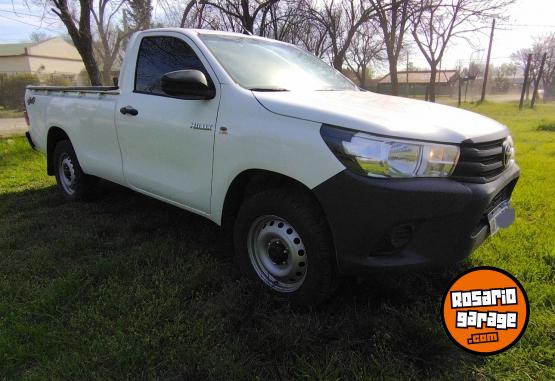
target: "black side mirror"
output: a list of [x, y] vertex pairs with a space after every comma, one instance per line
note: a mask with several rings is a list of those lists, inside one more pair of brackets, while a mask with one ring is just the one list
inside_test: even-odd
[[215, 97], [215, 89], [209, 84], [205, 75], [200, 70], [180, 70], [166, 73], [161, 79], [161, 89], [167, 94], [172, 96], [188, 98], [189, 99], [211, 99]]

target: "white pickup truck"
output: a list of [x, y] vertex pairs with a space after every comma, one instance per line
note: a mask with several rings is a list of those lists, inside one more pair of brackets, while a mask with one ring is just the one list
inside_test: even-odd
[[224, 32], [180, 29], [152, 29], [135, 34], [129, 44], [117, 87], [28, 87], [25, 101], [30, 122], [29, 141], [35, 148], [46, 153], [48, 173], [54, 175], [66, 200], [86, 199], [99, 177], [203, 216], [232, 232], [236, 259], [243, 273], [257, 284], [300, 305], [320, 302], [332, 292], [340, 275], [359, 275], [377, 268], [450, 262], [462, 259], [500, 227], [507, 227], [515, 218], [509, 199], [520, 174], [508, 128], [486, 117], [455, 108], [364, 91], [316, 57], [292, 45], [268, 39]]

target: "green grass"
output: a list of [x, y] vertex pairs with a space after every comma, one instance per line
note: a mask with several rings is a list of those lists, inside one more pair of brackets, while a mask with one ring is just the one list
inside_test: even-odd
[[541, 120], [539, 124], [537, 130], [540, 131], [546, 131], [555, 132], [555, 120]]
[[[52, 178], [46, 176], [43, 156], [30, 150], [24, 138], [0, 139], [0, 378], [36, 380], [53, 379], [303, 379], [534, 379], [539, 380], [554, 379], [555, 330], [555, 132], [537, 130], [542, 120], [554, 120], [555, 105], [539, 105], [536, 110], [519, 111], [514, 104], [487, 104], [466, 107], [508, 124], [514, 137], [522, 176], [513, 197], [517, 215], [516, 224], [486, 242], [464, 264], [438, 272], [381, 273], [360, 282], [346, 281], [331, 301], [313, 312], [295, 312], [265, 296], [256, 295], [238, 278], [230, 256], [219, 243], [217, 227], [203, 219], [110, 184], [103, 184], [106, 195], [94, 203], [64, 204]], [[439, 316], [440, 298], [451, 277], [462, 269], [484, 264], [502, 267], [517, 276], [530, 296], [531, 316], [527, 331], [517, 345], [501, 355], [486, 357], [470, 355], [454, 346], [444, 333]]]
[[18, 118], [23, 117], [23, 111], [14, 110], [10, 109], [5, 109], [4, 107], [0, 106], [0, 119], [3, 118]]

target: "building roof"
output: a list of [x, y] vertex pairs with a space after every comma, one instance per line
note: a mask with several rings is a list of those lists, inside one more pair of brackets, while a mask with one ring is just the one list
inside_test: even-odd
[[[398, 71], [398, 79], [399, 83], [412, 83], [416, 84], [420, 83], [424, 84], [430, 82], [431, 71]], [[456, 70], [441, 70], [436, 73], [436, 83], [447, 83], [457, 78], [458, 74]], [[380, 79], [378, 83], [383, 84], [387, 84], [391, 83], [391, 79], [390, 74], [388, 74]], [[407, 73], [408, 75], [408, 81], [407, 78]]]
[[0, 44], [0, 56], [7, 56], [24, 55], [25, 53], [25, 49], [35, 44], [33, 43], [12, 43], [8, 44]]
[[75, 47], [60, 36], [54, 37], [38, 42], [34, 42], [10, 44], [0, 44], [0, 57], [6, 57], [13, 56], [20, 57], [24, 56], [44, 58], [51, 58], [65, 60], [82, 61], [82, 59]]

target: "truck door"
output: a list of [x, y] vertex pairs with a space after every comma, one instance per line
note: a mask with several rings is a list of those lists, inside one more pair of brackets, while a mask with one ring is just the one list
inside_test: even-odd
[[160, 85], [160, 79], [166, 73], [178, 70], [194, 69], [202, 71], [210, 83], [215, 84], [215, 76], [199, 57], [200, 52], [197, 47], [186, 42], [183, 36], [177, 34], [161, 36], [145, 36], [139, 42], [133, 87], [121, 94], [116, 110], [116, 119], [118, 135], [121, 147], [124, 177], [131, 187], [143, 192], [204, 213], [210, 213], [210, 206], [214, 136], [220, 93], [216, 85], [216, 97], [209, 100], [195, 100], [172, 97], [164, 93]]

